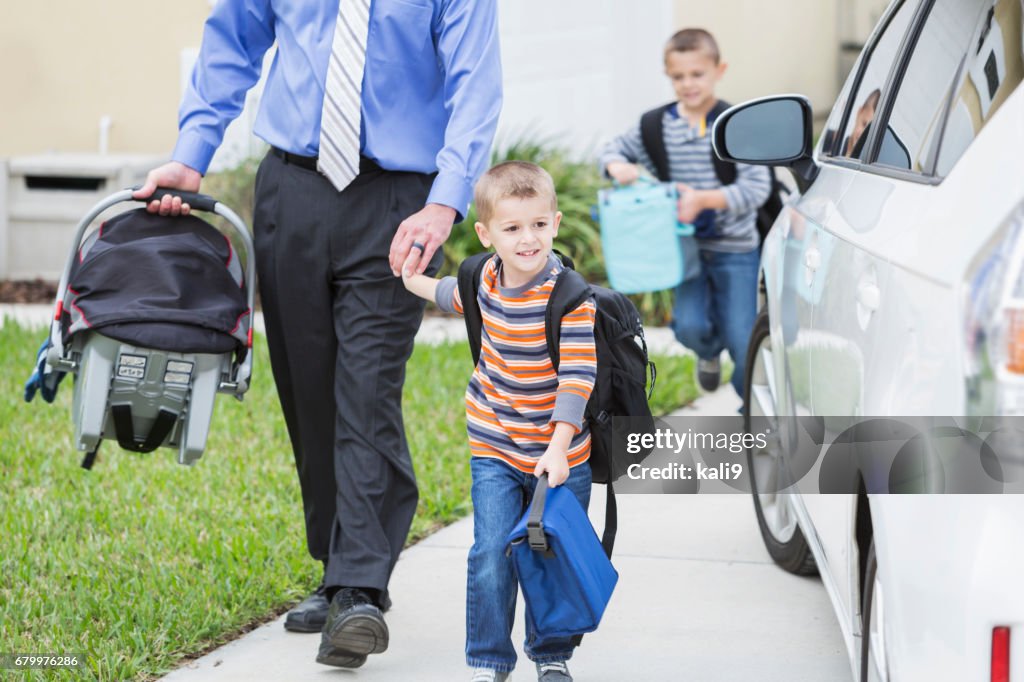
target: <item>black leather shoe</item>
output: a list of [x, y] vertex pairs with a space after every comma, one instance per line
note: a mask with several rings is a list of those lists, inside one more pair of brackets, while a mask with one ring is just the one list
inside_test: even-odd
[[284, 624], [285, 630], [302, 633], [317, 633], [321, 632], [326, 621], [329, 608], [324, 584], [322, 582], [311, 595], [287, 613]]
[[358, 654], [342, 651], [335, 648], [327, 642], [322, 641], [316, 658], [316, 662], [326, 665], [345, 668], [357, 668], [363, 665], [367, 659], [367, 655], [363, 654]]
[[334, 596], [329, 609], [326, 623], [323, 629], [321, 647], [317, 662], [324, 662], [332, 656], [347, 654], [356, 656], [380, 653], [386, 651], [389, 641], [389, 632], [381, 611], [366, 592], [357, 588], [342, 588]]

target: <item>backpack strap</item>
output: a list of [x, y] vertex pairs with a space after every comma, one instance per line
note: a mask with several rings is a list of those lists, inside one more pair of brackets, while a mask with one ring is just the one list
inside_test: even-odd
[[641, 140], [644, 148], [654, 167], [659, 180], [663, 182], [670, 181], [669, 163], [664, 138], [663, 115], [678, 103], [674, 101], [646, 112], [641, 116], [640, 123]]
[[559, 350], [561, 321], [565, 314], [575, 309], [594, 293], [590, 286], [582, 276], [571, 267], [571, 260], [566, 264], [566, 257], [562, 255], [563, 263], [567, 266], [559, 273], [552, 290], [545, 311], [545, 331], [547, 346], [553, 367], [557, 373], [559, 362]]
[[472, 255], [460, 264], [457, 277], [458, 289], [463, 309], [463, 315], [473, 359], [474, 367], [479, 361], [481, 347], [482, 317], [477, 296], [483, 271], [487, 263], [494, 254], [487, 252]]
[[[711, 158], [715, 173], [719, 181], [723, 186], [732, 184], [736, 181], [737, 172], [736, 165], [731, 162], [722, 160], [715, 155], [712, 148]], [[709, 112], [706, 117], [707, 127], [709, 132], [713, 125], [715, 120], [732, 105], [723, 100], [718, 100], [714, 106]]]
[[[601, 540], [601, 544], [608, 559], [611, 560], [617, 528], [617, 505], [612, 481], [610, 479], [606, 485], [606, 501], [605, 526]], [[584, 634], [578, 634], [572, 637], [570, 641], [572, 647], [580, 647]]]
[[[551, 360], [557, 373], [559, 356], [558, 352], [561, 321], [566, 313], [574, 310], [593, 294], [591, 287], [581, 275], [568, 266], [559, 274], [551, 293], [545, 313], [545, 332]], [[608, 482], [607, 487], [605, 526], [602, 536], [602, 545], [607, 556], [611, 559], [617, 528], [617, 506], [612, 484]]]
[[[663, 182], [671, 181], [668, 158], [664, 138], [664, 130], [663, 115], [678, 103], [672, 102], [646, 112], [641, 116], [640, 125], [641, 139], [645, 150], [655, 168], [658, 179]], [[736, 167], [734, 163], [721, 160], [712, 152], [712, 161], [717, 178], [722, 185], [734, 184], [736, 177]], [[712, 127], [715, 120], [732, 105], [724, 100], [718, 100], [708, 113], [706, 119], [708, 130]]]

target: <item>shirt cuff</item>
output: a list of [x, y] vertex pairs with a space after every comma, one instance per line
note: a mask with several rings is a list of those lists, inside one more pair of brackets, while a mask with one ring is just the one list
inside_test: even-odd
[[179, 135], [176, 145], [170, 159], [181, 163], [197, 171], [204, 176], [216, 151], [216, 147], [203, 140], [200, 135], [194, 132], [182, 131]]
[[582, 430], [583, 418], [587, 402], [583, 397], [574, 393], [559, 393], [556, 398], [556, 403], [549, 423], [560, 422], [565, 422], [574, 426], [578, 434]]
[[457, 278], [453, 276], [444, 276], [439, 282], [435, 291], [435, 301], [437, 306], [445, 313], [457, 313], [454, 306], [454, 294], [457, 284]]
[[609, 179], [612, 177], [608, 174], [607, 167], [610, 163], [614, 162], [635, 163], [628, 159], [623, 155], [619, 153], [605, 153], [599, 159], [599, 164], [602, 177]]
[[464, 177], [448, 172], [441, 171], [434, 180], [427, 202], [439, 204], [453, 208], [457, 214], [455, 222], [461, 222], [467, 214], [472, 197], [472, 184]]

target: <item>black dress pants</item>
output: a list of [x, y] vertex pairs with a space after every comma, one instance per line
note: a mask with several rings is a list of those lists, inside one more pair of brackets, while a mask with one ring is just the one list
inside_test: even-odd
[[[262, 162], [256, 178], [254, 234], [258, 275], [272, 369], [293, 450], [301, 488], [309, 553], [325, 564], [325, 585], [385, 589], [417, 509], [418, 493], [402, 420], [401, 399], [405, 370], [422, 317], [425, 302], [405, 290], [401, 279], [393, 276], [388, 263], [389, 247], [400, 222], [424, 206], [433, 178], [431, 174], [385, 171], [364, 158], [357, 178], [341, 194], [318, 172], [289, 162], [272, 151]], [[443, 257], [439, 249], [427, 273], [437, 272]]]

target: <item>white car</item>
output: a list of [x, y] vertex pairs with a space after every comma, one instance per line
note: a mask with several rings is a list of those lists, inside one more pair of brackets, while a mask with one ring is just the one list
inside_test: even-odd
[[763, 244], [758, 316], [748, 353], [746, 414], [768, 420], [774, 432], [767, 448], [749, 453], [756, 514], [767, 549], [778, 565], [797, 574], [819, 572], [833, 604], [847, 647], [854, 679], [905, 682], [967, 681], [1024, 682], [1024, 496], [1007, 494], [957, 495], [875, 494], [863, 477], [854, 479], [845, 494], [816, 494], [793, 484], [808, 468], [792, 456], [809, 423], [833, 434], [854, 420], [878, 417], [1021, 415], [1024, 411], [1024, 116], [1022, 0], [903, 0], [892, 3], [871, 36], [814, 145], [810, 104], [798, 95], [771, 97], [740, 104], [719, 117], [714, 132], [716, 153], [729, 160], [791, 168], [798, 187]]

